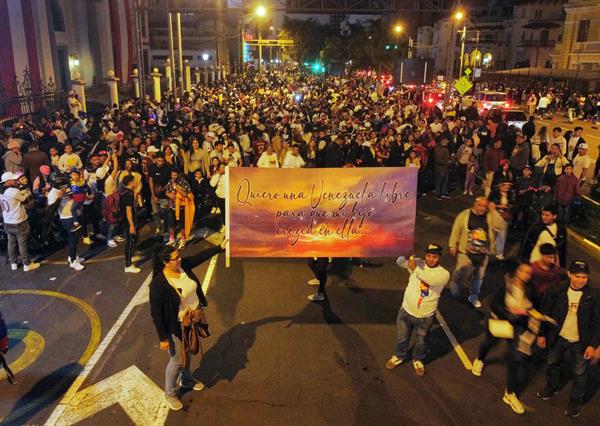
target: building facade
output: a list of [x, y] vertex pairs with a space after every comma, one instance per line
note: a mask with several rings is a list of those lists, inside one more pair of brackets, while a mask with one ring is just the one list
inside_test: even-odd
[[552, 68], [552, 54], [556, 44], [561, 42], [565, 16], [564, 7], [567, 0], [524, 0], [514, 5], [511, 36], [510, 68], [517, 68], [531, 67], [536, 68]]
[[565, 14], [565, 19], [561, 42], [556, 44], [552, 60], [555, 68], [583, 71], [600, 71], [600, 2], [596, 0], [571, 0], [564, 6]]
[[135, 59], [133, 13], [133, 0], [0, 0], [0, 69], [1, 97], [21, 95], [24, 82], [29, 81], [30, 85], [25, 92], [34, 95], [48, 85], [53, 85], [57, 89], [68, 90], [72, 79], [79, 76], [89, 85], [102, 83], [109, 70], [113, 70], [122, 83], [129, 80]]

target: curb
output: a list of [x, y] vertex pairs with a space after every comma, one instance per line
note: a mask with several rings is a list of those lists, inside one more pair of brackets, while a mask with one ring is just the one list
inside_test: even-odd
[[600, 256], [600, 246], [586, 238], [577, 232], [569, 228], [567, 228], [567, 232], [570, 237], [574, 239], [581, 245], [587, 248], [592, 250], [596, 255]]

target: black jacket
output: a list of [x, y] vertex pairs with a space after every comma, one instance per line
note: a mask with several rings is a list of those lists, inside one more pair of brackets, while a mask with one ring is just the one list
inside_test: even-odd
[[[600, 346], [600, 294], [596, 289], [590, 288], [589, 282], [582, 290], [582, 294], [577, 312], [579, 339], [583, 350], [589, 346], [596, 347]], [[548, 315], [556, 321], [557, 325], [550, 328], [547, 333], [548, 346], [551, 347], [556, 343], [568, 313], [568, 285], [564, 285], [557, 293], [553, 301], [552, 308]]]
[[[524, 262], [528, 262], [532, 251], [538, 240], [540, 235], [547, 227], [541, 221], [539, 223], [532, 225], [527, 232], [520, 249], [520, 257]], [[557, 235], [554, 235], [556, 246], [560, 261], [560, 267], [566, 267], [567, 239], [568, 239], [567, 234], [566, 225], [558, 223], [557, 230]]]
[[[181, 299], [174, 288], [170, 285], [162, 271], [154, 276], [150, 284], [150, 301], [151, 315], [160, 341], [166, 341], [172, 334], [181, 339], [182, 336], [181, 325], [178, 318], [179, 308]], [[207, 306], [207, 300], [202, 290], [202, 284], [192, 271], [192, 269], [224, 250], [220, 246], [216, 246], [205, 250], [195, 255], [182, 258], [181, 267], [190, 278], [196, 282], [197, 288], [196, 292], [202, 306]]]

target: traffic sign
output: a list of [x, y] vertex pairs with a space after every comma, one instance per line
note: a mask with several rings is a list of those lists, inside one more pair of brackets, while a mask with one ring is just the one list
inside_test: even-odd
[[467, 76], [469, 76], [472, 72], [473, 71], [469, 68], [467, 68], [464, 70], [464, 74]]
[[462, 95], [468, 91], [473, 87], [473, 85], [467, 78], [463, 76], [454, 84], [455, 89]]

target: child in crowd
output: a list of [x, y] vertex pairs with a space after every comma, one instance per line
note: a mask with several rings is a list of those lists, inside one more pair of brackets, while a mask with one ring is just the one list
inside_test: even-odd
[[411, 150], [407, 159], [405, 163], [406, 167], [413, 167], [419, 169], [420, 169], [421, 166], [419, 157], [418, 157], [416, 152], [413, 150]]
[[83, 204], [87, 197], [87, 193], [89, 192], [89, 188], [84, 178], [78, 169], [72, 169], [70, 175], [70, 191], [73, 202], [71, 209], [71, 213], [73, 218], [73, 227], [71, 228], [71, 232], [75, 232], [81, 229], [81, 226], [79, 222], [79, 213], [83, 206]]
[[473, 189], [475, 182], [476, 177], [479, 169], [479, 165], [476, 154], [470, 154], [469, 161], [467, 165], [467, 170], [463, 195], [473, 195]]

